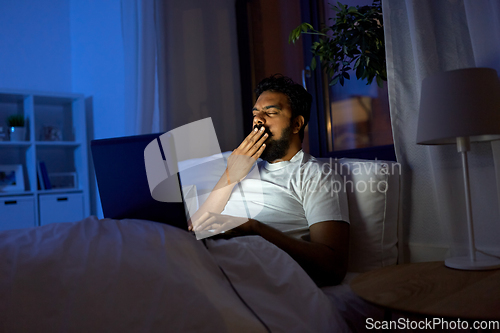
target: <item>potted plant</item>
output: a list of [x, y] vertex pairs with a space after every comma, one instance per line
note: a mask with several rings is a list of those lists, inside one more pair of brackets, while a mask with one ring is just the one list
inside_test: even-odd
[[7, 121], [9, 128], [10, 136], [10, 140], [13, 141], [24, 141], [25, 139], [25, 121], [24, 116], [19, 114], [15, 114], [8, 117]]
[[343, 84], [345, 79], [350, 79], [350, 71], [355, 70], [357, 79], [366, 79], [368, 85], [375, 79], [378, 85], [382, 87], [382, 82], [387, 80], [385, 49], [381, 0], [374, 0], [371, 6], [349, 6], [339, 3], [331, 8], [336, 12], [334, 17], [329, 19], [335, 23], [320, 30], [315, 30], [310, 23], [302, 23], [290, 33], [289, 42], [295, 43], [302, 33], [321, 36], [319, 41], [314, 42], [311, 49], [313, 56], [310, 67], [314, 70], [316, 66], [316, 56], [319, 56], [319, 61], [329, 77], [330, 85]]

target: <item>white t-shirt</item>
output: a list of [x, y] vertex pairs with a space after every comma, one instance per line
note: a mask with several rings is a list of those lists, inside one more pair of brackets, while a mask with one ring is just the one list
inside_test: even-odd
[[313, 157], [301, 150], [289, 161], [284, 161], [271, 164], [265, 161], [259, 161], [246, 178], [235, 187], [222, 214], [243, 217], [248, 217], [270, 225], [281, 231], [303, 230], [315, 223], [332, 220], [349, 222], [348, 213], [347, 197], [340, 178], [329, 166], [325, 167]]

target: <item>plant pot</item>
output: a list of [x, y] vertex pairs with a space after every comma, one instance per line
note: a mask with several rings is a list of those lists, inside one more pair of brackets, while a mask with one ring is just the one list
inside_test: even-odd
[[10, 127], [10, 131], [9, 129], [10, 135], [10, 140], [13, 141], [25, 141], [25, 128], [23, 127]]

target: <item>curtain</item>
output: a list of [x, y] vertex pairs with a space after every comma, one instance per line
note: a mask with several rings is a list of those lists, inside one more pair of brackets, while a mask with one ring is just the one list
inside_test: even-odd
[[155, 127], [160, 131], [167, 131], [200, 119], [211, 117], [216, 131], [221, 150], [233, 150], [243, 139], [243, 124], [236, 30], [235, 0], [122, 0], [123, 34], [124, 34], [127, 108], [126, 113], [131, 134], [150, 133]]
[[122, 20], [122, 30], [124, 47], [125, 97], [125, 129], [127, 135], [145, 134], [159, 131], [161, 127], [158, 122], [159, 117], [156, 72], [156, 34], [154, 14], [154, 0], [125, 0], [121, 2]]
[[[467, 230], [461, 160], [455, 146], [420, 146], [416, 144], [416, 134], [421, 83], [424, 78], [438, 72], [469, 67], [492, 67], [500, 73], [500, 3], [495, 0], [476, 1], [472, 0], [383, 0], [383, 15], [385, 28], [389, 94], [392, 123], [397, 158], [402, 167], [402, 198], [403, 244], [410, 246], [405, 260], [414, 261], [441, 259], [448, 255], [467, 255]], [[497, 171], [500, 159], [499, 143], [473, 143], [469, 155], [473, 214], [477, 248], [492, 252], [498, 249], [498, 241], [500, 234], [500, 221]]]

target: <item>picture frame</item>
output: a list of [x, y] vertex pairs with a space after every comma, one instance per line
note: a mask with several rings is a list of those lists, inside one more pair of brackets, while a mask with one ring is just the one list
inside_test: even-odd
[[11, 165], [0, 165], [0, 192], [21, 192], [25, 190], [24, 184], [23, 165], [19, 164], [15, 164]]
[[77, 173], [75, 172], [60, 172], [58, 173], [49, 173], [48, 176], [51, 186], [52, 189], [73, 189], [77, 188], [78, 181], [77, 180]]

